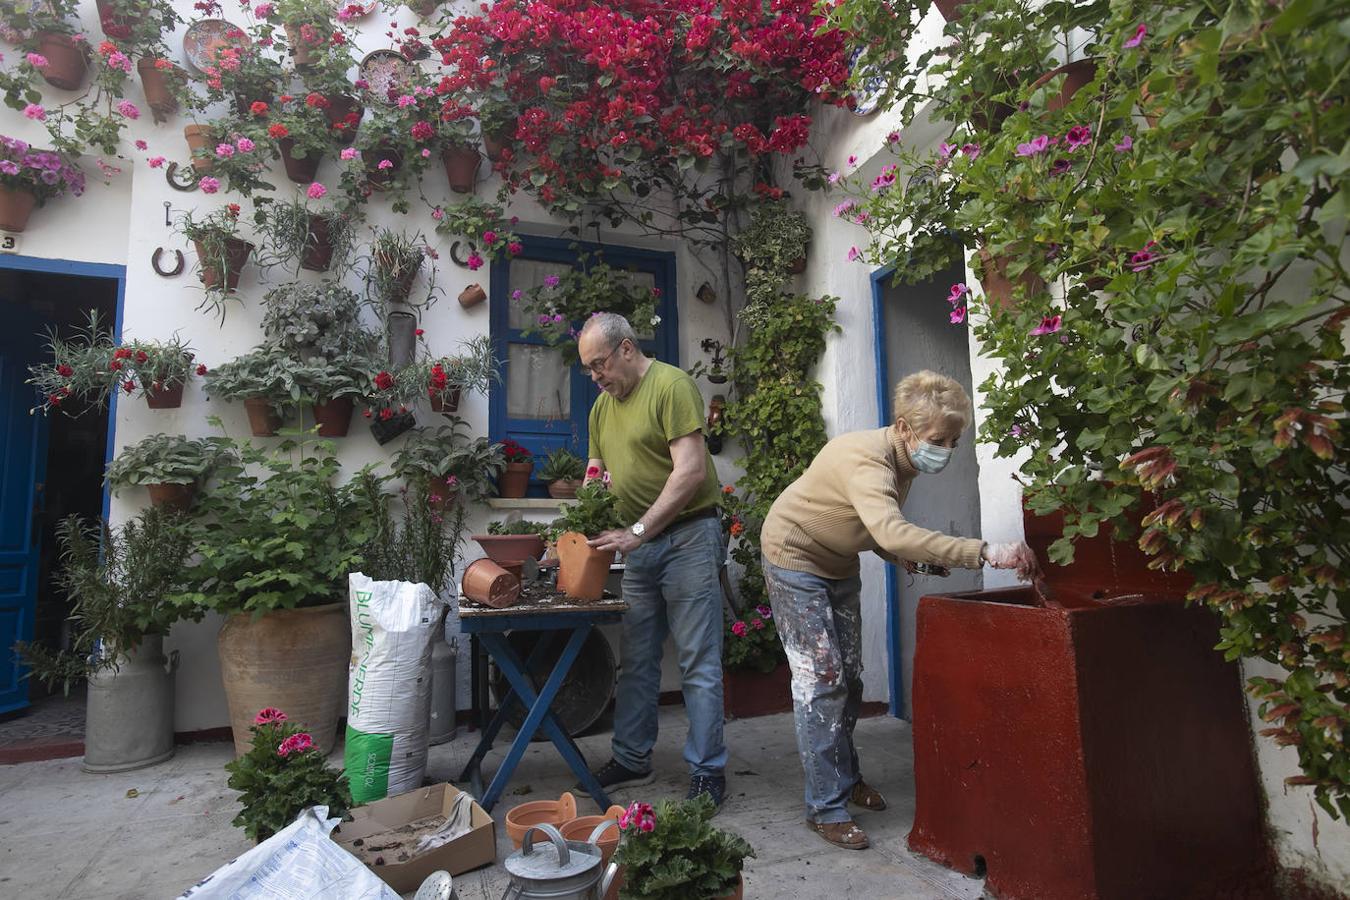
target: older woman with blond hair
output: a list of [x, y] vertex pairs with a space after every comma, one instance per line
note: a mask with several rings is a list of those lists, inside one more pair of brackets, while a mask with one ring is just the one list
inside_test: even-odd
[[1015, 568], [1023, 579], [1036, 574], [1035, 554], [1023, 543], [987, 544], [980, 539], [949, 536], [913, 525], [900, 512], [914, 477], [942, 472], [972, 418], [972, 401], [957, 381], [931, 371], [920, 371], [900, 380], [894, 391], [894, 424], [883, 428], [844, 434], [828, 442], [805, 472], [776, 499], [761, 530], [764, 567], [770, 603], [791, 667], [797, 741], [804, 770], [807, 824], [829, 843], [849, 850], [868, 847], [867, 835], [853, 822], [846, 803], [880, 811], [887, 805], [881, 794], [862, 780], [853, 738], [862, 692], [859, 553], [872, 550], [888, 561], [968, 568]]

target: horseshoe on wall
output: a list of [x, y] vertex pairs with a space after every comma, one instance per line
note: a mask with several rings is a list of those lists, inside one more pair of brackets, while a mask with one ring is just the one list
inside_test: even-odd
[[476, 247], [472, 242], [457, 240], [452, 243], [449, 254], [452, 261], [459, 266], [468, 268], [467, 255], [461, 256], [461, 247], [466, 247], [469, 254], [476, 252]]
[[184, 254], [179, 250], [173, 250], [176, 261], [174, 268], [167, 271], [161, 268], [160, 263], [161, 256], [164, 251], [163, 247], [157, 247], [153, 252], [151, 260], [152, 267], [156, 273], [162, 277], [168, 278], [175, 277], [182, 273], [185, 268], [185, 261]]
[[168, 185], [178, 191], [187, 192], [195, 190], [198, 184], [199, 176], [193, 167], [186, 167], [188, 177], [184, 179], [178, 175], [179, 169], [177, 162], [169, 162], [166, 167], [165, 175]]

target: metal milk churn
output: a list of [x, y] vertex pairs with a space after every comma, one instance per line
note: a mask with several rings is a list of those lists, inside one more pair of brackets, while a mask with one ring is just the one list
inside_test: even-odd
[[[501, 900], [601, 900], [614, 878], [618, 866], [612, 863], [605, 869], [600, 849], [595, 842], [608, 827], [617, 827], [617, 821], [610, 819], [598, 825], [586, 841], [566, 841], [554, 825], [542, 824], [530, 828], [524, 835], [521, 849], [511, 854], [503, 863], [512, 880]], [[535, 845], [536, 832], [546, 837], [548, 842]]]

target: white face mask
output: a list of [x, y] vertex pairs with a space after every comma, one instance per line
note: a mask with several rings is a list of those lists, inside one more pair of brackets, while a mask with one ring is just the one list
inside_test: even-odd
[[954, 448], [937, 446], [924, 441], [920, 440], [916, 449], [910, 452], [910, 458], [915, 468], [924, 473], [933, 474], [939, 473], [946, 467], [953, 453]]

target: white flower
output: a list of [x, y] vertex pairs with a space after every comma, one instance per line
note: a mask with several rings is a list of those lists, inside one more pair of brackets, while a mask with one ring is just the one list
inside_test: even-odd
[[653, 315], [649, 323], [653, 326], [659, 325], [661, 321], [661, 317], [658, 315]]

